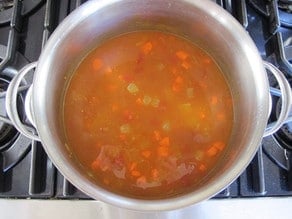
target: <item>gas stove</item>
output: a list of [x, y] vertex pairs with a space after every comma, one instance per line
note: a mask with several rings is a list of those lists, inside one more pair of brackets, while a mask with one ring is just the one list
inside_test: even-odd
[[[38, 60], [40, 54], [50, 35], [62, 20], [72, 11], [86, 1], [79, 0], [64, 0], [60, 1], [50, 0], [1, 0], [0, 5], [0, 199], [44, 199], [65, 200], [63, 199], [90, 201], [89, 197], [70, 184], [54, 166], [46, 154], [41, 144], [20, 134], [9, 119], [5, 110], [5, 95], [9, 83], [19, 70], [27, 64]], [[246, 30], [254, 41], [262, 58], [278, 67], [285, 75], [288, 81], [292, 83], [292, 0], [213, 0], [236, 18]], [[212, 198], [221, 201], [228, 199], [235, 199], [257, 197], [273, 197], [292, 196], [292, 118], [279, 131], [272, 136], [264, 138], [255, 157], [240, 177], [224, 190]], [[32, 76], [28, 74], [18, 90], [17, 104], [19, 116], [24, 123], [29, 123], [25, 112], [24, 105], [26, 93], [32, 81]], [[271, 122], [277, 119], [281, 102], [276, 89], [271, 88], [273, 102], [271, 116]], [[270, 84], [277, 89], [276, 82], [270, 77]]]

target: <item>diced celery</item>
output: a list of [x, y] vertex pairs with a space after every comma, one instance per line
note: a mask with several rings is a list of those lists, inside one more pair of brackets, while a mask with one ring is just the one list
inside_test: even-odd
[[193, 98], [194, 96], [194, 88], [187, 88], [186, 93], [188, 98]]
[[195, 151], [195, 154], [194, 155], [196, 160], [201, 161], [203, 160], [204, 155], [203, 151], [199, 150]]

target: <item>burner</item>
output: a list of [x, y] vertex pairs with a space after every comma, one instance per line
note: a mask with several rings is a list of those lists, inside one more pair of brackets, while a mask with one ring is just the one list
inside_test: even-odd
[[[11, 125], [0, 120], [0, 151], [6, 150], [10, 145], [11, 147], [11, 142], [13, 142], [17, 136], [18, 134], [17, 130]], [[0, 99], [0, 115], [4, 117], [7, 117], [5, 107], [5, 96], [1, 96]], [[0, 78], [0, 94], [2, 94], [5, 90], [6, 92], [9, 82], [9, 81], [3, 78]], [[21, 102], [21, 98], [18, 98], [18, 102]]]
[[[4, 24], [10, 21], [10, 20], [12, 16], [14, 1], [12, 0], [1, 0], [0, 3], [0, 24]], [[21, 14], [24, 15], [28, 14], [30, 12], [43, 2], [45, 2], [42, 0], [24, 0], [26, 1], [22, 1], [22, 9]]]
[[288, 11], [286, 12], [291, 13], [292, 11], [292, 0], [279, 0], [278, 3], [278, 7], [283, 10]]

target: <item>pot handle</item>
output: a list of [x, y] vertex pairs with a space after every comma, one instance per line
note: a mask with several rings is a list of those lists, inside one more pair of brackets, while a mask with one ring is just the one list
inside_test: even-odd
[[[35, 127], [32, 127], [26, 124], [25, 124], [20, 120], [17, 108], [17, 99], [18, 89], [25, 75], [28, 73], [37, 66], [37, 62], [33, 62], [33, 63], [28, 64], [21, 69], [18, 74], [14, 76], [9, 85], [6, 94], [6, 103], [5, 101], [7, 114], [9, 118], [15, 127], [20, 133], [29, 138], [37, 141], [41, 141], [36, 131]], [[27, 93], [25, 100], [25, 109], [26, 115], [27, 115], [30, 122], [34, 125], [32, 107], [31, 108], [31, 103], [32, 85], [31, 85]]]
[[[282, 72], [280, 70], [270, 63], [264, 61], [263, 63], [265, 68], [269, 71], [266, 72], [269, 72], [273, 74], [278, 83], [280, 88], [279, 93], [282, 100], [281, 107], [281, 111], [277, 120], [277, 121], [268, 124], [263, 137], [265, 137], [273, 134], [279, 130], [282, 126], [282, 125], [286, 123], [288, 118], [292, 103], [292, 93], [291, 88], [289, 83]], [[270, 104], [272, 104], [271, 99], [270, 97]], [[271, 88], [270, 91], [271, 93]]]

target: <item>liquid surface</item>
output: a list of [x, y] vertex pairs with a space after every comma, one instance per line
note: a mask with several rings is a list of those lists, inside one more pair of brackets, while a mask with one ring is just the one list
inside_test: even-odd
[[93, 176], [97, 183], [111, 191], [133, 197], [144, 198], [162, 198], [184, 193], [193, 188], [211, 171], [222, 156], [227, 145], [231, 131], [233, 119], [232, 101], [230, 91], [218, 66], [210, 56], [197, 46], [182, 38], [161, 32], [149, 31], [130, 33], [108, 40], [88, 54], [77, 68], [71, 80], [64, 99], [64, 125], [69, 147], [76, 158], [88, 173]]

